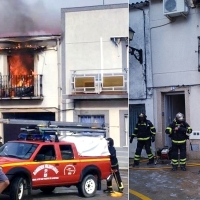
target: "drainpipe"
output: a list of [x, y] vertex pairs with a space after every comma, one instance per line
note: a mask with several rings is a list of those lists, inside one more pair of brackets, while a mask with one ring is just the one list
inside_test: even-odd
[[61, 85], [62, 81], [61, 80], [61, 70], [60, 55], [60, 41], [58, 37], [57, 40], [57, 59], [58, 75], [58, 121], [61, 121], [61, 111], [60, 113], [61, 109], [61, 100], [62, 102], [61, 93], [62, 88]]
[[137, 9], [142, 11], [143, 13], [144, 26], [143, 28], [144, 34], [143, 32], [144, 36], [144, 58], [145, 56], [144, 63], [144, 74], [145, 78], [144, 82], [145, 82], [146, 91], [145, 93], [146, 97], [142, 99], [133, 99], [136, 100], [146, 100], [147, 98], [147, 74], [146, 70], [147, 72], [146, 62], [147, 58], [146, 57], [146, 41], [145, 43], [146, 39], [146, 29], [145, 31], [146, 26], [145, 13], [143, 9], [141, 8], [139, 8], [134, 6], [130, 8], [132, 8]]

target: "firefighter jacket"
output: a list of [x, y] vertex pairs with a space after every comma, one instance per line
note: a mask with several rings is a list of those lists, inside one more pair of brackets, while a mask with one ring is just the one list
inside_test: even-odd
[[154, 137], [156, 133], [156, 129], [155, 128], [150, 120], [147, 120], [143, 122], [142, 123], [138, 121], [134, 130], [134, 132], [131, 137], [134, 138], [132, 137], [137, 137], [138, 140], [149, 140], [153, 135]]
[[114, 146], [109, 146], [108, 149], [110, 153], [111, 168], [113, 169], [117, 169], [118, 167], [118, 160], [116, 156], [116, 150]]
[[[187, 137], [186, 133], [190, 134], [192, 131], [192, 130], [188, 123], [184, 121], [183, 122], [179, 122], [174, 119], [174, 121], [167, 127], [165, 131], [167, 135], [168, 133], [169, 135], [169, 136], [172, 140], [173, 143], [182, 144], [180, 143], [185, 143], [188, 138], [188, 135]], [[176, 126], [178, 129], [179, 130], [175, 130]]]

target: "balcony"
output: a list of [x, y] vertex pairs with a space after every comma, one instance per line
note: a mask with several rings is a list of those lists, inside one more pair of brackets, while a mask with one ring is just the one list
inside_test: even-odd
[[42, 82], [42, 75], [0, 75], [0, 100], [13, 99], [43, 99]]
[[126, 98], [128, 94], [127, 89], [127, 69], [123, 69], [119, 68], [121, 69], [107, 69], [99, 70], [101, 69], [93, 70], [81, 70], [71, 71], [71, 88], [69, 97], [73, 99], [90, 98], [122, 98]]

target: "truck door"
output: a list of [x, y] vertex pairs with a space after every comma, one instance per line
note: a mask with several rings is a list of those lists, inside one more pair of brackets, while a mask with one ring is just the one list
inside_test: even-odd
[[59, 183], [60, 169], [59, 162], [56, 162], [56, 158], [55, 149], [53, 144], [49, 144], [47, 145], [43, 145], [38, 152], [34, 158], [34, 160], [35, 164], [33, 165], [31, 173], [32, 175], [32, 179], [33, 187], [36, 185], [54, 185], [58, 183]]
[[61, 182], [71, 183], [75, 183], [79, 180], [81, 172], [80, 170], [81, 168], [81, 163], [79, 162], [79, 158], [75, 158], [75, 157], [72, 146], [69, 144], [59, 144], [59, 147], [61, 155], [62, 160], [60, 166], [61, 173], [62, 175], [60, 177]]

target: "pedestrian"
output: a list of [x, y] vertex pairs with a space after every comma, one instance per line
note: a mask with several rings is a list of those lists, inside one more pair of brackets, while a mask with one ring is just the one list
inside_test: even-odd
[[0, 194], [7, 188], [10, 183], [7, 176], [5, 175], [1, 167], [0, 168]]
[[113, 175], [116, 182], [118, 187], [118, 191], [121, 193], [123, 193], [123, 191], [124, 187], [122, 182], [121, 177], [119, 170], [118, 160], [116, 154], [116, 150], [114, 146], [114, 140], [112, 138], [108, 138], [106, 139], [108, 142], [108, 148], [110, 155], [111, 166], [112, 174], [111, 178], [108, 180], [107, 181], [107, 189], [103, 191], [108, 193], [112, 193], [114, 192], [113, 190], [112, 183]]
[[154, 162], [154, 156], [152, 152], [151, 146], [151, 142], [154, 142], [155, 140], [156, 130], [151, 121], [146, 118], [148, 117], [144, 114], [146, 113], [140, 113], [138, 116], [138, 121], [135, 128], [134, 127], [134, 132], [131, 136], [130, 141], [131, 144], [135, 136], [136, 138], [137, 136], [137, 146], [136, 151], [134, 157], [134, 162], [133, 167], [138, 166], [139, 166], [139, 162], [141, 157], [141, 153], [144, 146], [149, 160], [147, 164], [153, 164]]
[[[172, 171], [176, 171], [178, 167], [179, 163], [180, 165], [181, 170], [186, 171], [186, 141], [189, 137], [186, 133], [190, 134], [192, 131], [191, 127], [189, 125], [185, 120], [184, 118], [184, 114], [180, 113], [177, 113], [175, 118], [171, 124], [166, 128], [165, 132], [168, 134], [172, 141]], [[180, 162], [178, 162], [178, 152], [180, 149]]]

